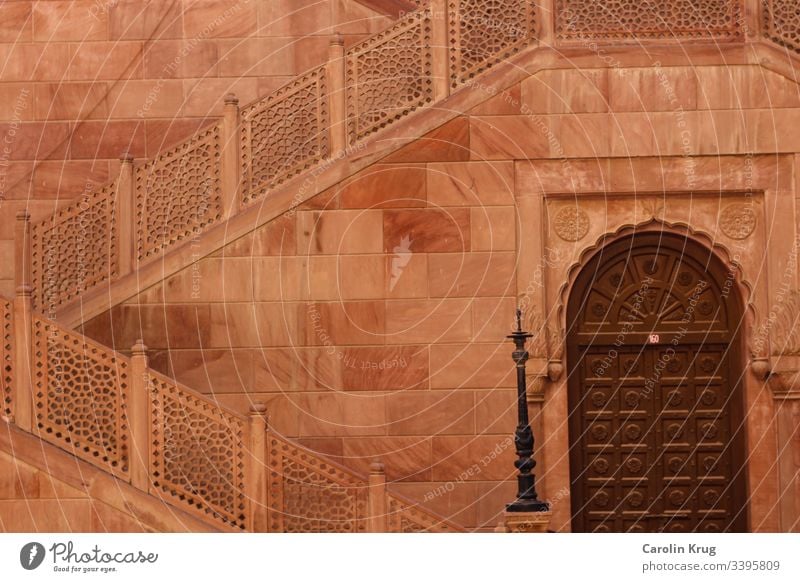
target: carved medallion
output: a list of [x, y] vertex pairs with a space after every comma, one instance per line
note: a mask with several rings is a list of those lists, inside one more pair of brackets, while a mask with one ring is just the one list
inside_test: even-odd
[[718, 433], [718, 428], [714, 423], [708, 422], [702, 425], [700, 431], [703, 439], [712, 439], [716, 437]]
[[668, 406], [676, 407], [683, 403], [683, 398], [681, 394], [678, 390], [673, 390], [668, 394], [667, 401]]
[[668, 499], [671, 505], [676, 506], [680, 506], [685, 502], [686, 496], [684, 492], [680, 490], [673, 490], [668, 494]]
[[645, 499], [644, 495], [638, 491], [634, 491], [629, 494], [627, 500], [629, 505], [636, 508], [641, 507]]
[[703, 458], [702, 463], [703, 468], [708, 472], [711, 472], [715, 470], [717, 466], [717, 458], [713, 456], [707, 456]]
[[602, 458], [596, 459], [593, 465], [596, 473], [603, 475], [607, 473], [609, 468], [609, 464], [608, 461]]
[[682, 438], [683, 434], [683, 429], [681, 425], [677, 423], [670, 423], [667, 428], [667, 434], [671, 439]]
[[569, 242], [574, 242], [580, 240], [588, 233], [589, 227], [589, 215], [584, 211], [574, 206], [566, 206], [557, 212], [554, 218], [554, 228], [558, 236], [562, 239]]
[[724, 234], [733, 239], [740, 240], [747, 238], [755, 229], [756, 221], [756, 214], [751, 205], [743, 203], [729, 204], [720, 214], [719, 223], [720, 227]]
[[625, 429], [625, 433], [626, 437], [630, 440], [637, 440], [641, 435], [641, 426], [634, 424], [630, 424]]
[[629, 391], [624, 395], [624, 400], [628, 407], [633, 408], [638, 407], [640, 400], [640, 394], [634, 391]]
[[640, 459], [635, 458], [631, 458], [626, 461], [626, 468], [632, 473], [639, 473], [642, 468], [642, 463]]
[[713, 405], [716, 401], [716, 394], [712, 389], [708, 389], [703, 391], [700, 398], [701, 402], [707, 406]]
[[594, 503], [599, 507], [606, 507], [610, 501], [610, 497], [605, 491], [601, 491], [596, 493], [593, 499]]
[[600, 441], [605, 441], [608, 436], [608, 429], [604, 426], [600, 425], [596, 425], [591, 429], [591, 433], [594, 439]]
[[698, 307], [698, 311], [702, 314], [708, 316], [713, 312], [714, 308], [713, 304], [709, 300], [701, 301]]
[[714, 489], [709, 489], [704, 492], [702, 496], [703, 502], [708, 506], [712, 506], [716, 503], [719, 498], [719, 493]]
[[700, 369], [707, 374], [709, 374], [715, 371], [717, 366], [716, 360], [710, 357], [704, 357], [700, 362]]

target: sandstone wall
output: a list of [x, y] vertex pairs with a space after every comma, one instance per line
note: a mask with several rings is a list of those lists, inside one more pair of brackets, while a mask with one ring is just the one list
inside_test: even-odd
[[76, 198], [89, 187], [105, 183], [117, 175], [119, 155], [126, 150], [138, 158], [150, 158], [193, 133], [211, 117], [220, 116], [224, 95], [234, 91], [243, 105], [274, 90], [297, 74], [326, 60], [330, 36], [335, 31], [344, 34], [347, 43], [354, 42], [388, 26], [389, 18], [353, 0], [11, 0], [0, 3], [0, 260], [0, 294], [13, 294], [13, 217], [19, 209], [27, 208], [37, 220], [60, 203]]
[[[521, 241], [550, 227], [541, 222], [518, 224], [520, 203], [545, 193], [598, 194], [745, 190], [759, 186], [785, 199], [794, 200], [794, 152], [800, 151], [800, 134], [791, 130], [800, 116], [800, 95], [795, 83], [757, 66], [641, 67], [546, 70], [491, 98], [477, 108], [282, 217], [89, 323], [85, 332], [122, 350], [142, 336], [149, 347], [153, 366], [243, 412], [252, 400], [266, 400], [274, 428], [365, 473], [372, 458], [382, 457], [389, 477], [411, 496], [467, 526], [492, 527], [515, 490], [511, 436], [516, 422], [514, 380], [508, 334], [519, 287]], [[554, 504], [556, 529], [569, 527], [568, 462], [552, 443], [563, 435], [566, 411], [554, 406], [534, 419], [543, 492]], [[760, 517], [757, 529], [778, 529], [772, 500], [758, 489], [775, 487], [773, 442], [751, 441], [752, 498]], [[749, 394], [751, 418], [771, 422], [771, 397], [763, 391]], [[550, 265], [527, 266], [535, 297], [542, 298], [541, 283]], [[607, 205], [609, 215], [625, 212], [625, 202]], [[564, 282], [552, 280], [547, 285], [555, 290]], [[692, 182], [684, 168], [693, 163]]]

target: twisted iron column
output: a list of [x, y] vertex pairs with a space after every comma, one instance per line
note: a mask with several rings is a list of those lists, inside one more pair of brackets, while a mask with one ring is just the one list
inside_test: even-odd
[[544, 512], [549, 511], [549, 504], [538, 499], [535, 489], [535, 477], [532, 472], [536, 464], [532, 457], [533, 453], [534, 439], [528, 416], [526, 375], [526, 363], [530, 355], [525, 348], [526, 341], [533, 336], [529, 333], [522, 330], [521, 309], [516, 309], [516, 316], [517, 329], [508, 336], [516, 345], [512, 357], [516, 365], [517, 381], [518, 424], [515, 434], [515, 445], [518, 458], [515, 462], [515, 467], [519, 470], [517, 499], [505, 508], [510, 512]]

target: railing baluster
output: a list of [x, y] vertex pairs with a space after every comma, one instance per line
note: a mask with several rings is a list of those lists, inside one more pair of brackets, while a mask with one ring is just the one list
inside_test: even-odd
[[238, 210], [240, 198], [239, 193], [241, 181], [241, 151], [240, 128], [241, 118], [238, 98], [233, 94], [228, 94], [225, 99], [222, 129], [221, 182], [221, 193], [224, 219], [230, 218]]
[[249, 444], [250, 450], [247, 459], [248, 466], [246, 474], [246, 494], [249, 500], [248, 530], [255, 532], [268, 532], [268, 499], [267, 480], [268, 465], [267, 452], [268, 448], [267, 441], [268, 418], [265, 404], [258, 402], [252, 405], [249, 414]]
[[344, 39], [341, 34], [336, 33], [330, 43], [327, 70], [327, 78], [329, 103], [330, 153], [335, 158], [346, 150], [346, 140], [345, 83]]
[[373, 462], [370, 466], [370, 473], [368, 479], [368, 523], [367, 530], [372, 533], [380, 533], [387, 532], [387, 504], [386, 481], [385, 469], [383, 464], [379, 462]]
[[131, 484], [142, 491], [149, 491], [150, 431], [150, 404], [147, 348], [140, 338], [132, 348], [131, 363], [130, 396], [127, 412], [131, 444], [129, 455]]
[[449, 48], [447, 0], [431, 0], [430, 6], [432, 25], [431, 43], [433, 88], [434, 100], [439, 101], [448, 97], [450, 89]]
[[26, 211], [21, 211], [16, 215], [15, 248], [15, 273], [16, 295], [13, 302], [14, 318], [14, 350], [15, 384], [13, 398], [15, 405], [15, 422], [22, 429], [30, 432], [33, 428], [32, 349], [32, 304], [31, 269], [31, 233], [30, 214]]
[[761, 35], [762, 17], [763, 19], [762, 4], [763, 0], [745, 0], [744, 5], [745, 33], [745, 37], [750, 40], [755, 39]]
[[556, 0], [540, 0], [537, 4], [536, 22], [538, 39], [541, 45], [547, 47], [551, 47], [555, 45], [555, 20]]
[[134, 235], [136, 227], [135, 222], [136, 218], [133, 173], [134, 157], [126, 152], [120, 156], [120, 171], [117, 186], [118, 206], [117, 231], [119, 259], [119, 276], [124, 276], [134, 271], [135, 257], [135, 239]]

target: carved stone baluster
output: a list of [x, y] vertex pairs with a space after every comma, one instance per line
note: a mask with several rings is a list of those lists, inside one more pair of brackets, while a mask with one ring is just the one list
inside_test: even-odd
[[761, 33], [761, 25], [763, 16], [762, 7], [762, 0], [745, 0], [744, 7], [744, 31], [746, 39], [756, 39]]
[[554, 33], [555, 20], [556, 0], [540, 0], [537, 4], [536, 13], [538, 35], [537, 36], [541, 45], [546, 47], [555, 45], [555, 31]]
[[430, 6], [432, 22], [432, 32], [431, 36], [432, 48], [432, 64], [434, 100], [438, 101], [444, 99], [449, 95], [450, 83], [449, 60], [448, 18], [447, 5], [447, 0], [431, 0]]
[[221, 192], [224, 217], [228, 218], [234, 214], [238, 208], [239, 202], [239, 194], [241, 162], [240, 126], [241, 118], [238, 98], [233, 94], [228, 94], [225, 99], [222, 129], [221, 183]]
[[267, 456], [268, 452], [267, 438], [268, 422], [267, 409], [265, 403], [257, 402], [252, 405], [249, 414], [249, 443], [250, 451], [247, 457], [247, 463], [245, 493], [249, 501], [248, 530], [256, 532], [268, 532], [268, 460]]
[[[32, 333], [32, 297], [31, 276], [31, 235], [30, 214], [26, 211], [20, 211], [16, 217], [15, 248], [15, 273], [16, 295], [13, 303], [14, 315], [14, 367], [15, 379], [12, 397], [15, 404], [15, 423], [22, 429], [31, 432], [33, 427], [33, 356]], [[39, 289], [40, 297], [43, 292]]]
[[118, 204], [119, 214], [117, 218], [118, 226], [117, 231], [119, 255], [119, 276], [124, 276], [134, 271], [134, 263], [136, 256], [135, 245], [136, 219], [134, 183], [133, 172], [134, 157], [127, 152], [120, 155], [120, 172], [117, 184], [118, 192]]
[[150, 383], [148, 373], [148, 358], [146, 354], [147, 347], [140, 338], [132, 348], [131, 367], [131, 379], [130, 383], [131, 391], [127, 413], [129, 429], [131, 433], [130, 466], [131, 484], [142, 491], [148, 491], [149, 485], [150, 436], [151, 426], [150, 412], [151, 408], [150, 399]]
[[367, 530], [372, 533], [380, 533], [387, 532], [387, 504], [386, 481], [385, 469], [383, 464], [379, 462], [373, 462], [370, 466], [370, 473], [368, 483], [368, 519]]
[[341, 155], [346, 149], [346, 131], [347, 133], [345, 102], [345, 61], [344, 40], [342, 35], [336, 33], [330, 43], [327, 69], [327, 79], [329, 102], [330, 144], [331, 157], [335, 158]]

